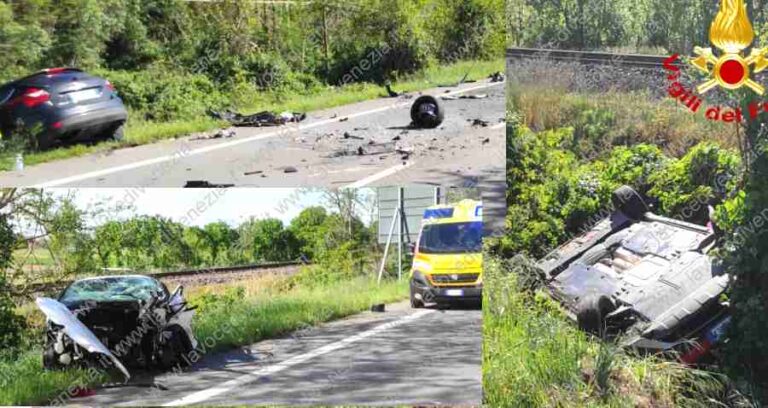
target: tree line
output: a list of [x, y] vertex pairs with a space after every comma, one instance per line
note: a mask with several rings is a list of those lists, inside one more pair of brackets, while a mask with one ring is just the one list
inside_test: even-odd
[[[306, 207], [287, 225], [277, 218], [252, 218], [235, 227], [220, 221], [201, 226], [186, 225], [166, 217], [154, 215], [138, 215], [127, 218], [115, 216], [114, 212], [122, 210], [102, 206], [80, 207], [75, 204], [73, 196], [55, 196], [40, 190], [21, 190], [9, 189], [4, 192], [0, 207], [8, 211], [0, 219], [0, 258], [5, 281], [21, 286], [34, 282], [64, 280], [79, 276], [102, 273], [105, 268], [125, 268], [141, 273], [168, 269], [242, 265], [258, 263], [301, 260], [321, 264], [349, 259], [349, 264], [357, 263], [357, 258], [368, 258], [375, 252], [376, 225], [368, 226], [355, 213], [361, 199], [356, 192], [328, 192], [326, 206]], [[94, 226], [92, 220], [104, 220]]]
[[[611, 48], [628, 48], [634, 50], [660, 49], [666, 52], [691, 53], [694, 46], [707, 46], [709, 42], [709, 27], [718, 10], [719, 1], [699, 0], [670, 1], [665, 0], [509, 0], [506, 13], [509, 31], [509, 46], [519, 46], [591, 50]], [[768, 3], [764, 0], [746, 0], [747, 10], [758, 36], [756, 42], [768, 39], [763, 33], [768, 31]]]
[[267, 88], [279, 86], [286, 82], [319, 81], [336, 84], [374, 50], [388, 49], [380, 62], [360, 80], [383, 80], [387, 76], [414, 71], [432, 62], [450, 62], [462, 59], [498, 57], [504, 51], [504, 0], [334, 0], [287, 2], [151, 0], [0, 0], [0, 44], [4, 61], [0, 69], [0, 80], [15, 77], [36, 69], [59, 65], [127, 71], [138, 71], [156, 67], [188, 73], [202, 74], [220, 84], [246, 80]]

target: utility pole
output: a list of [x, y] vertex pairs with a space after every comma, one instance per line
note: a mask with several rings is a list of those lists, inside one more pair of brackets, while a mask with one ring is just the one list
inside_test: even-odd
[[405, 222], [404, 218], [405, 214], [404, 209], [404, 188], [400, 187], [398, 190], [398, 211], [400, 216], [398, 226], [398, 281], [402, 280], [402, 263], [403, 241], [403, 223]]
[[328, 26], [327, 17], [328, 5], [324, 4], [322, 8], [323, 38], [323, 43], [325, 59], [325, 72], [327, 76], [330, 72], [329, 61], [329, 49]]

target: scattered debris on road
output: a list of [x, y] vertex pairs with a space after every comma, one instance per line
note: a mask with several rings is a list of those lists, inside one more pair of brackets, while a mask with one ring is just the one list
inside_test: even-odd
[[371, 312], [381, 313], [385, 312], [385, 304], [375, 304], [371, 306]]
[[215, 184], [208, 181], [200, 180], [187, 181], [184, 188], [228, 188], [235, 187], [235, 184]]
[[389, 97], [398, 97], [402, 94], [392, 90], [390, 81], [389, 83], [388, 81], [385, 85], [386, 90]]
[[395, 150], [397, 153], [402, 155], [401, 158], [403, 160], [408, 160], [412, 154], [414, 154], [415, 150], [411, 147], [400, 147]]
[[283, 171], [285, 174], [296, 173], [298, 172], [298, 169], [294, 167], [290, 166], [287, 166], [283, 168]]
[[299, 123], [306, 119], [307, 115], [304, 113], [284, 112], [279, 114], [273, 112], [265, 111], [250, 115], [245, 115], [227, 110], [223, 112], [212, 111], [208, 114], [214, 118], [226, 121], [237, 127], [256, 127], [279, 126], [289, 123]]
[[445, 95], [441, 96], [441, 99], [446, 100], [450, 100], [450, 101], [454, 100], [469, 99], [485, 99], [489, 97], [489, 95], [487, 94], [474, 94], [470, 95], [463, 95], [459, 96], [453, 95]]
[[362, 137], [353, 135], [348, 132], [345, 132], [343, 136], [344, 139], [351, 139], [360, 140], [364, 140], [364, 138]]
[[236, 136], [236, 131], [232, 128], [228, 128], [226, 129], [221, 129], [215, 132], [198, 136], [191, 139], [192, 141], [203, 140], [207, 140], [225, 138], [231, 138]]
[[490, 82], [494, 83], [503, 82], [505, 81], [505, 76], [499, 71], [498, 71], [489, 76]]
[[471, 122], [473, 127], [487, 127], [491, 124], [489, 122], [484, 120], [479, 119], [476, 119], [472, 120], [467, 120]]
[[263, 171], [261, 170], [256, 170], [254, 171], [245, 172], [244, 175], [246, 176], [256, 175], [259, 174], [263, 174]]

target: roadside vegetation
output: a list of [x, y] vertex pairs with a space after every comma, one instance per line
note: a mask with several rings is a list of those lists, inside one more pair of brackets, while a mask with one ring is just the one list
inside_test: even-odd
[[[51, 66], [76, 66], [111, 80], [131, 112], [124, 143], [103, 143], [96, 146], [77, 146], [27, 155], [26, 162], [30, 164], [150, 142], [212, 129], [224, 125], [206, 115], [209, 110], [229, 108], [246, 112], [264, 111], [305, 111], [326, 108], [383, 96], [385, 83], [390, 82], [397, 91], [413, 91], [457, 82], [463, 78], [478, 80], [503, 69], [504, 29], [504, 2], [500, 0], [430, 0], [418, 2], [373, 0], [271, 3], [166, 1], [161, 3], [132, 0], [68, 1], [66, 8], [50, 0], [33, 3], [0, 2], [0, 46], [10, 58], [0, 69], [0, 83]], [[6, 169], [20, 146], [6, 144], [0, 165]]]
[[[507, 5], [508, 46], [595, 50], [605, 50], [617, 52], [660, 54], [678, 52], [682, 55], [689, 55], [694, 47], [709, 44], [709, 27], [718, 9], [719, 2], [648, 0], [626, 0], [604, 1], [578, 0], [508, 0]], [[756, 41], [765, 42], [768, 31], [768, 12], [763, 1], [744, 1], [756, 33]]]

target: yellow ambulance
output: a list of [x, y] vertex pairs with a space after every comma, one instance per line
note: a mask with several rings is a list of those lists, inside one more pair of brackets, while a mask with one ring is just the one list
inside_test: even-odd
[[412, 308], [419, 308], [429, 304], [443, 305], [461, 301], [480, 301], [482, 296], [482, 240], [483, 234], [482, 203], [474, 200], [465, 200], [452, 205], [441, 205], [430, 207], [425, 210], [419, 235], [414, 251], [413, 263], [410, 275], [410, 300]]

